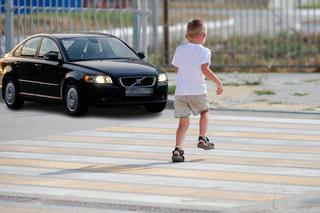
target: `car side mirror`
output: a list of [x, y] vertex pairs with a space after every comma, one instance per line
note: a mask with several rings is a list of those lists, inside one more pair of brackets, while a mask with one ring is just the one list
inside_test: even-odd
[[44, 60], [53, 61], [59, 61], [59, 53], [54, 51], [51, 51], [47, 53], [44, 55]]
[[144, 59], [145, 57], [145, 53], [143, 52], [138, 52], [137, 54], [140, 59]]

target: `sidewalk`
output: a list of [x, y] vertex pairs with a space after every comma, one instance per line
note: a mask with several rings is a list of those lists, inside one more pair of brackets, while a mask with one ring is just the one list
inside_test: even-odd
[[[219, 109], [248, 110], [277, 111], [295, 112], [316, 113], [320, 113], [320, 97], [319, 93], [320, 89], [320, 73], [217, 73], [218, 76], [222, 81], [224, 85], [224, 93], [220, 96], [215, 95], [215, 86], [213, 82], [207, 82], [209, 97], [209, 101], [212, 108]], [[169, 86], [175, 85], [175, 73], [167, 73], [169, 80]], [[173, 99], [173, 95], [169, 95], [169, 104]]]

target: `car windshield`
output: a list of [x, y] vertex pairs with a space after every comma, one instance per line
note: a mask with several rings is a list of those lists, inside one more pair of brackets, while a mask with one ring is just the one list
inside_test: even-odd
[[98, 60], [119, 59], [139, 59], [139, 57], [127, 46], [120, 40], [114, 37], [98, 36], [96, 37], [90, 36], [86, 37], [68, 38], [61, 39], [61, 42], [65, 49], [68, 56], [71, 61], [90, 60]]

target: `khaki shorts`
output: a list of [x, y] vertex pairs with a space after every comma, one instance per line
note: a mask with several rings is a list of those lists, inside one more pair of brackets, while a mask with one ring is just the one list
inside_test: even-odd
[[175, 96], [174, 99], [174, 103], [175, 117], [178, 118], [186, 118], [190, 116], [190, 115], [192, 111], [193, 115], [197, 115], [202, 112], [210, 110], [209, 109], [208, 97], [206, 93], [202, 95], [193, 95], [179, 96]]

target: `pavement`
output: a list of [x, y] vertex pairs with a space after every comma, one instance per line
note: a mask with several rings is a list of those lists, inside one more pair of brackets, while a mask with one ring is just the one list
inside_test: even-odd
[[186, 163], [172, 163], [170, 159], [174, 143], [177, 120], [173, 118], [173, 110], [167, 109], [159, 114], [149, 114], [142, 108], [90, 108], [88, 115], [81, 118], [66, 116], [62, 106], [37, 103], [28, 103], [19, 111], [8, 110], [3, 102], [0, 105], [1, 122], [0, 149], [0, 211], [13, 213], [64, 212], [105, 212], [118, 213], [141, 212], [195, 212], [199, 213], [218, 212], [308, 212], [313, 213], [320, 212], [319, 200], [320, 196], [320, 126], [319, 115], [306, 114], [261, 112], [220, 110], [211, 112], [208, 136], [216, 142], [216, 150], [204, 151], [196, 148], [196, 140], [198, 133], [197, 117], [192, 117], [185, 145]]
[[[320, 97], [319, 93], [320, 89], [320, 73], [235, 73], [216, 73], [217, 75], [222, 81], [224, 85], [224, 93], [220, 96], [215, 95], [215, 86], [213, 82], [207, 82], [208, 88], [209, 100], [210, 104], [213, 109], [234, 110], [263, 111], [284, 112], [307, 113], [320, 113]], [[175, 73], [170, 72], [168, 73], [169, 85], [175, 85]], [[169, 99], [172, 105], [173, 98], [170, 94]]]

